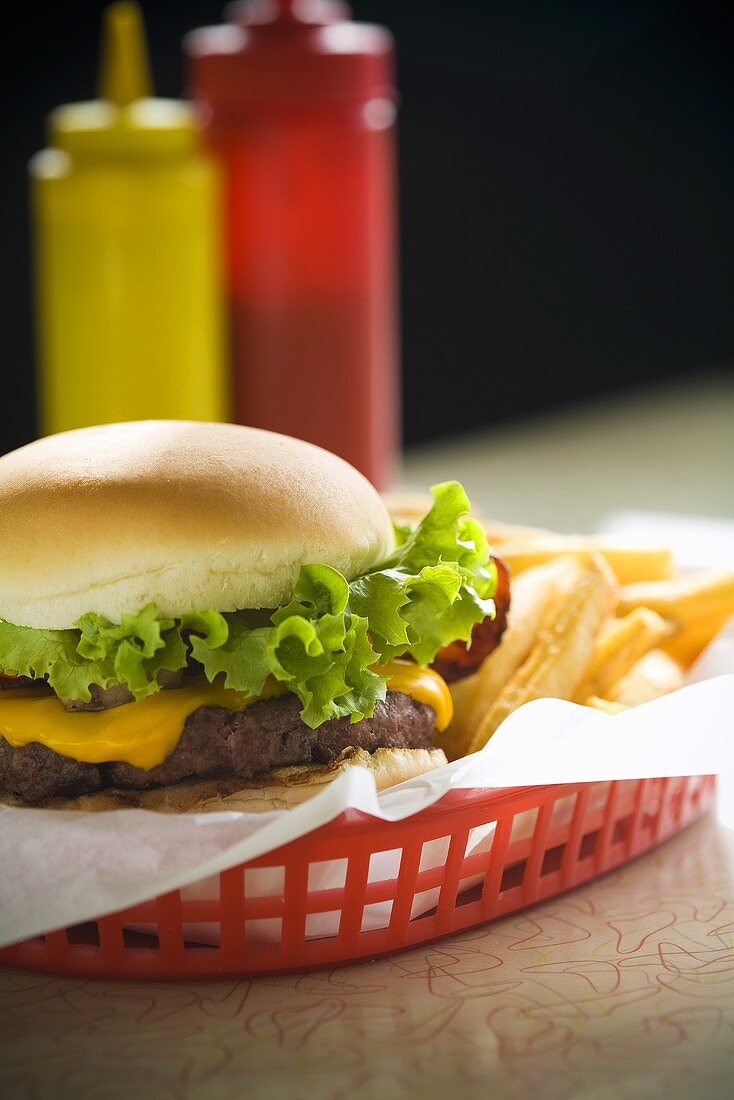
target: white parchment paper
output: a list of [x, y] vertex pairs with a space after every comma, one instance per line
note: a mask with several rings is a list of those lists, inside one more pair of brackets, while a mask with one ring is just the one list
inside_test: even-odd
[[[294, 810], [260, 814], [225, 813], [176, 816], [129, 810], [93, 814], [0, 807], [0, 945], [123, 909], [184, 885], [189, 896], [208, 896], [217, 872], [266, 853], [330, 821], [348, 807], [388, 820], [397, 821], [430, 805], [451, 788], [496, 788], [539, 784], [720, 773], [734, 767], [734, 622], [701, 657], [682, 691], [614, 716], [558, 700], [541, 700], [525, 705], [508, 718], [483, 751], [378, 795], [370, 772], [351, 767], [319, 795]], [[331, 934], [320, 927], [315, 935]]]

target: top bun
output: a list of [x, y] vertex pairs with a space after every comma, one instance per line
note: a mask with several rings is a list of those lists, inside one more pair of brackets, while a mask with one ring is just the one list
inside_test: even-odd
[[351, 579], [383, 561], [394, 549], [393, 527], [383, 502], [369, 482], [345, 461], [309, 443], [261, 430], [228, 424], [175, 421], [143, 421], [80, 429], [42, 439], [0, 458], [0, 618], [18, 625], [55, 629], [69, 628], [86, 612], [95, 611], [115, 622], [153, 601], [171, 618], [193, 610], [231, 610], [279, 606], [290, 598], [302, 564], [329, 564]]

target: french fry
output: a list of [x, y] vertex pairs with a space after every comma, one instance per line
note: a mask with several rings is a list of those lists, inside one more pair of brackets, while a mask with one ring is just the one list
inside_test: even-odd
[[563, 579], [570, 567], [569, 563], [561, 559], [527, 571], [513, 583], [508, 623], [499, 645], [484, 661], [476, 673], [451, 684], [450, 689], [454, 704], [454, 715], [447, 729], [437, 735], [436, 744], [443, 749], [450, 760], [466, 754], [477, 726], [501, 690], [531, 650], [551, 601], [557, 597]]
[[477, 692], [478, 673], [450, 683], [449, 688], [453, 700], [454, 712], [449, 727], [435, 735], [434, 744], [443, 750], [450, 761], [459, 758], [467, 753], [472, 734], [470, 718]]
[[[395, 491], [382, 494], [383, 500], [393, 521], [398, 524], [412, 527], [417, 526], [433, 505], [433, 496], [429, 493], [410, 491]], [[486, 521], [476, 508], [472, 508], [470, 515], [483, 526]]]
[[597, 639], [594, 654], [589, 671], [577, 694], [577, 701], [582, 702], [589, 696], [604, 696], [629, 670], [641, 656], [659, 644], [672, 632], [668, 622], [655, 612], [643, 607], [635, 609], [622, 618], [612, 619], [605, 625]]
[[586, 563], [575, 562], [567, 583], [567, 593], [551, 607], [528, 658], [516, 671], [478, 725], [469, 747], [472, 752], [481, 749], [508, 715], [524, 703], [543, 697], [571, 698], [585, 676], [592, 661], [596, 639], [603, 623], [612, 610], [617, 594], [614, 578], [604, 560], [593, 554]]
[[[432, 496], [427, 493], [404, 491], [383, 493], [383, 499], [394, 522], [411, 526], [416, 526], [429, 510], [433, 502]], [[491, 545], [511, 540], [534, 538], [552, 534], [545, 529], [495, 521], [488, 521], [474, 508], [471, 514], [481, 523]]]
[[552, 536], [552, 532], [542, 528], [537, 528], [497, 521], [490, 521], [484, 520], [483, 524], [486, 535], [491, 545], [501, 544], [522, 539], [533, 539], [539, 537]]
[[681, 629], [660, 647], [687, 669], [693, 662], [713, 639], [723, 628], [729, 620], [729, 615], [706, 617]]
[[663, 547], [636, 547], [623, 544], [610, 539], [578, 536], [550, 535], [543, 537], [507, 541], [502, 544], [502, 555], [514, 575], [563, 555], [571, 554], [584, 556], [591, 552], [601, 554], [611, 567], [620, 584], [625, 585], [634, 582], [655, 581], [671, 577], [673, 572], [673, 561], [670, 549]]
[[416, 526], [430, 509], [433, 502], [432, 496], [428, 493], [405, 491], [396, 491], [383, 494], [383, 500], [394, 523], [401, 525]]
[[559, 595], [564, 578], [573, 566], [562, 558], [545, 565], [530, 569], [514, 580], [511, 586], [511, 599], [507, 627], [497, 648], [486, 658], [473, 678], [475, 682], [472, 708], [467, 717], [467, 728], [476, 730], [491, 705], [512, 676], [528, 656], [536, 640], [544, 618], [551, 604]]
[[661, 649], [653, 649], [638, 660], [629, 671], [607, 694], [607, 699], [613, 702], [633, 706], [648, 702], [678, 689], [683, 686], [683, 672], [681, 666], [671, 657]]
[[734, 572], [708, 572], [654, 582], [630, 584], [622, 588], [617, 614], [624, 615], [638, 607], [648, 607], [672, 622], [679, 628], [684, 628], [700, 620], [734, 615]]
[[[570, 698], [611, 715], [681, 688], [684, 671], [734, 615], [734, 572], [705, 573], [675, 578], [671, 549], [664, 547], [637, 547], [609, 538], [559, 534], [542, 529], [488, 521], [473, 511], [512, 572], [511, 601], [507, 627], [497, 648], [491, 652], [475, 673], [450, 685], [455, 709], [451, 725], [437, 738], [450, 760], [481, 748], [511, 712], [529, 700], [544, 697]], [[393, 493], [384, 498], [394, 521], [416, 525], [433, 503], [429, 494]], [[616, 602], [616, 618], [608, 618]]]
[[611, 715], [623, 712], [629, 708], [626, 704], [612, 701], [595, 696], [589, 696], [584, 701], [584, 705]]

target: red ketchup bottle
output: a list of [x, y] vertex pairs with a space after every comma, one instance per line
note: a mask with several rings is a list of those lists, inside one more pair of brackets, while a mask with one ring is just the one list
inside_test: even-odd
[[250, 0], [229, 8], [233, 22], [194, 31], [186, 38], [191, 94], [202, 109], [206, 140], [225, 168], [228, 280], [233, 330], [234, 407], [236, 420], [307, 439], [343, 456], [381, 488], [394, 474], [398, 445], [398, 384], [394, 137], [395, 99], [392, 37], [383, 27], [349, 22], [349, 8], [332, 0]]

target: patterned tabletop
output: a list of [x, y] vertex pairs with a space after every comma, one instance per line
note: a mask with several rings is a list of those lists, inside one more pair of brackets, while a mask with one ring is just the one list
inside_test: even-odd
[[38, 1100], [145, 1098], [239, 1100], [245, 1094], [258, 1097], [379, 1098], [459, 1095], [562, 1100], [566, 1098], [704, 1100], [734, 1095], [734, 835], [710, 815], [653, 853], [593, 884], [491, 925], [388, 960], [317, 974], [250, 981], [179, 985], [107, 983], [45, 977], [6, 970], [0, 973], [0, 1096]]

